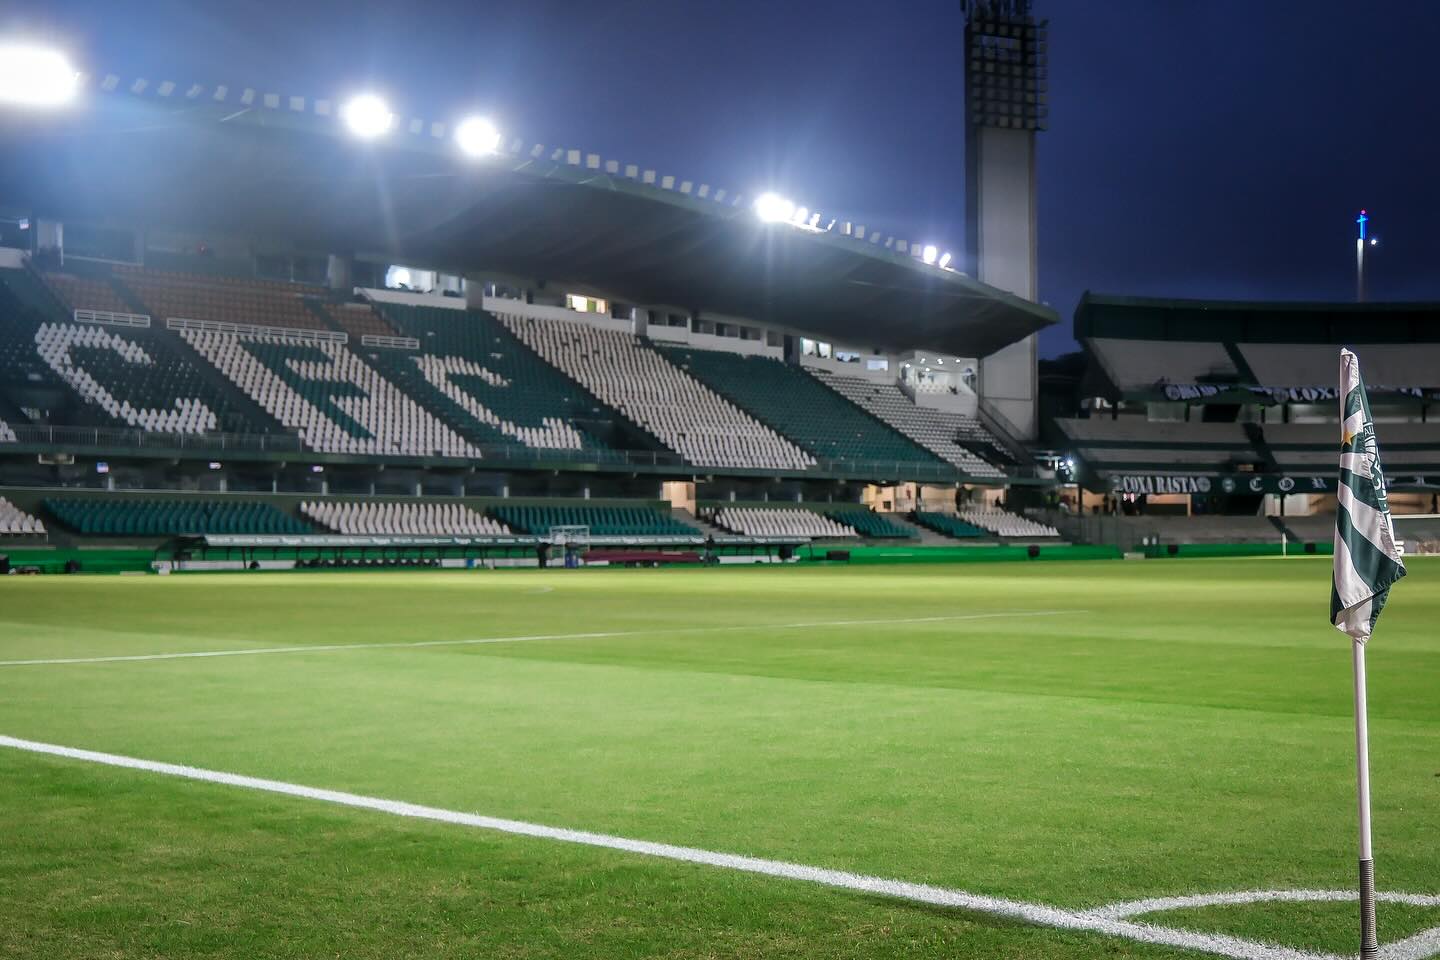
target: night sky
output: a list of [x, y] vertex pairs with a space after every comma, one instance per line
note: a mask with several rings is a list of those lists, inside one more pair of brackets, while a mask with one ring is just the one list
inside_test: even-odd
[[[509, 137], [579, 149], [751, 195], [773, 188], [816, 210], [957, 250], [963, 245], [962, 24], [958, 0], [688, 3], [670, 0], [353, 3], [261, 0], [34, 0], [0, 3], [0, 29], [60, 42], [83, 69], [336, 99], [362, 86], [381, 89], [400, 113], [444, 120], [474, 109], [489, 113]], [[1434, 114], [1440, 74], [1440, 4], [1431, 0], [1037, 0], [1037, 14], [1051, 19], [1050, 128], [1040, 139], [1040, 290], [1063, 321], [1042, 340], [1047, 356], [1072, 348], [1069, 318], [1082, 291], [1219, 298], [1346, 299], [1353, 297], [1353, 217], [1366, 206], [1378, 238], [1368, 277], [1371, 299], [1440, 299], [1440, 248], [1429, 232], [1440, 217], [1440, 143]]]

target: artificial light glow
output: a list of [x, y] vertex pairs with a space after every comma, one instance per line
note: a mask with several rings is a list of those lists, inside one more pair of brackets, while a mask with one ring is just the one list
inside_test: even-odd
[[341, 115], [352, 134], [364, 139], [372, 139], [385, 135], [390, 129], [393, 122], [393, 116], [384, 100], [374, 94], [361, 94], [350, 99], [341, 110]]
[[927, 264], [934, 264], [938, 258], [939, 252], [935, 245], [924, 245], [922, 253], [922, 259]]
[[29, 108], [50, 108], [63, 106], [75, 97], [78, 86], [78, 74], [65, 56], [57, 50], [23, 45], [16, 43], [0, 44], [0, 103]]
[[797, 209], [793, 217], [793, 221], [798, 225], [803, 225], [808, 217], [809, 213], [808, 209], [802, 206]]
[[762, 193], [755, 201], [754, 206], [755, 213], [763, 222], [776, 222], [789, 220], [795, 211], [794, 203], [774, 193]]
[[952, 254], [946, 251], [940, 258], [938, 262], [938, 266], [943, 269], [947, 269], [952, 260]]
[[465, 118], [456, 128], [455, 137], [457, 144], [464, 153], [470, 156], [481, 156], [495, 153], [500, 149], [501, 135], [493, 123], [486, 118], [478, 116]]
[[1372, 238], [1370, 241], [1370, 245], [1373, 246], [1378, 244], [1378, 238]]

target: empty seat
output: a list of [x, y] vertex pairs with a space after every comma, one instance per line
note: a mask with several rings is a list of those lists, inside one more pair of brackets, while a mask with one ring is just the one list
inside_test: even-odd
[[46, 531], [44, 525], [39, 519], [17, 507], [6, 498], [0, 496], [0, 536], [17, 536], [44, 535]]
[[715, 512], [712, 519], [715, 524], [735, 533], [752, 536], [812, 538], [859, 538], [856, 529], [804, 508], [778, 508], [726, 507]]
[[343, 502], [318, 501], [301, 503], [300, 510], [303, 515], [325, 527], [342, 534], [353, 535], [397, 535], [486, 536], [505, 535], [511, 532], [503, 523], [461, 504], [425, 502]]

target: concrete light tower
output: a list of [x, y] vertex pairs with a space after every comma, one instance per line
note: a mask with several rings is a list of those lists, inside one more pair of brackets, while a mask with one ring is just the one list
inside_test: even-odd
[[[1030, 0], [961, 0], [965, 19], [965, 79], [967, 241], [972, 273], [979, 280], [1034, 302], [1037, 298], [1037, 239], [1035, 137], [1046, 126], [1047, 24], [1033, 17]], [[980, 388], [990, 410], [1008, 420], [1026, 440], [1037, 436], [1037, 341], [1033, 335], [981, 360]]]

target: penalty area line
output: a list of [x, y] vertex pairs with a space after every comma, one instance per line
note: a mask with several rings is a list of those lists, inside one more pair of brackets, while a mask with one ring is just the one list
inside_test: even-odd
[[790, 880], [924, 904], [982, 913], [1065, 931], [1090, 932], [1144, 943], [1186, 949], [1243, 960], [1335, 960], [1329, 956], [1229, 936], [1174, 929], [1086, 912], [971, 893], [965, 891], [788, 862], [493, 817], [291, 783], [45, 743], [0, 735], [0, 747], [14, 750], [315, 801], [391, 815], [610, 850], [667, 860]]
[[1085, 614], [1088, 610], [1046, 610], [1042, 611], [1005, 611], [986, 613], [883, 619], [865, 619], [694, 627], [654, 628], [650, 629], [434, 640], [304, 645], [85, 657], [0, 660], [0, 667], [107, 663], [307, 653], [377, 649], [400, 649], [530, 642], [534, 641], [596, 639], [679, 633], [702, 633], [749, 630], [764, 630], [904, 624], [1055, 616]]

